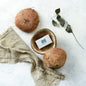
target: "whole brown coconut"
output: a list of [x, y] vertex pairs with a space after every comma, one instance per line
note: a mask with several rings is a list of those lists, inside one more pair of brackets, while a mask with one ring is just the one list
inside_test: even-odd
[[62, 67], [65, 63], [66, 59], [67, 56], [65, 51], [63, 49], [57, 48], [51, 48], [50, 50], [46, 51], [46, 52], [43, 58], [43, 62], [47, 67], [55, 69]]
[[35, 10], [31, 8], [26, 8], [28, 9], [24, 9], [19, 12], [16, 16], [15, 21], [16, 26], [20, 29], [25, 32], [31, 32], [36, 29], [39, 23], [39, 18], [38, 14]]

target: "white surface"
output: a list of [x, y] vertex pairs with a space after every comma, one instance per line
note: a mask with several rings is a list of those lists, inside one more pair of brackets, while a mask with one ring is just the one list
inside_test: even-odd
[[[9, 26], [12, 26], [16, 32], [17, 32], [30, 48], [31, 48], [30, 42], [31, 38], [35, 32], [39, 29], [44, 28], [48, 28], [52, 30], [56, 35], [57, 37], [58, 47], [62, 48], [63, 49], [67, 52], [67, 59], [66, 63], [59, 71], [65, 74], [66, 76], [65, 80], [61, 81], [57, 86], [86, 86], [86, 0], [0, 0], [0, 33], [4, 32]], [[35, 86], [35, 85], [30, 73], [30, 67], [31, 65], [26, 63], [8, 64], [0, 63], [0, 86]], [[34, 7], [32, 8], [36, 9], [39, 14], [40, 18], [40, 23], [37, 29], [32, 33], [25, 33], [21, 31], [16, 27], [14, 23], [16, 14], [21, 10], [25, 8], [29, 8], [30, 7]], [[72, 28], [76, 36], [85, 49], [83, 50], [79, 47], [74, 38], [71, 34], [66, 33], [63, 28], [60, 27], [58, 28], [53, 27], [51, 23], [51, 19], [54, 15], [55, 16], [54, 10], [60, 7], [61, 9], [61, 14], [72, 26]], [[36, 54], [39, 55], [41, 59], [43, 56]]]
[[52, 41], [49, 35], [46, 35], [44, 36], [39, 39], [35, 41], [39, 49], [40, 49], [52, 43]]

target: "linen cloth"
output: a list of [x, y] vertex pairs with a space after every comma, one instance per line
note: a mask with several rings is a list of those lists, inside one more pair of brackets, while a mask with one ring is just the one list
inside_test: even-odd
[[8, 31], [6, 31], [1, 35], [0, 36], [0, 62], [3, 63], [12, 63], [23, 62], [27, 62], [32, 64], [31, 71], [32, 76], [36, 85], [37, 86], [56, 86], [57, 83], [61, 80], [65, 78], [65, 76], [61, 73], [56, 70], [51, 69], [46, 67], [43, 63], [41, 59], [32, 52], [31, 50], [25, 43], [17, 34], [12, 28], [13, 27], [11, 27], [6, 30]]

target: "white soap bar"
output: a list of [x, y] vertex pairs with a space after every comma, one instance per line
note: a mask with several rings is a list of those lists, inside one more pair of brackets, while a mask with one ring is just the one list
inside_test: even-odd
[[39, 49], [40, 49], [52, 43], [52, 41], [49, 35], [46, 35], [41, 38], [35, 41]]

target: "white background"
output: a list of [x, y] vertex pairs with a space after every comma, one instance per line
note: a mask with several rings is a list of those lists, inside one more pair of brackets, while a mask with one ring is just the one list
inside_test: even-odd
[[[31, 38], [36, 31], [43, 28], [48, 28], [54, 32], [57, 38], [58, 47], [64, 49], [67, 53], [67, 59], [66, 63], [63, 67], [58, 70], [59, 71], [65, 74], [66, 76], [65, 80], [61, 81], [57, 86], [86, 86], [86, 4], [86, 0], [0, 0], [0, 34], [6, 30], [9, 26], [12, 26], [15, 31], [17, 32], [30, 48], [31, 48], [31, 46], [30, 42]], [[10, 64], [0, 63], [0, 86], [35, 86], [35, 84], [31, 75], [30, 71], [31, 65], [26, 63], [24, 63]], [[33, 8], [38, 12], [40, 19], [40, 23], [38, 27], [34, 32], [30, 33], [26, 33], [19, 30], [15, 25], [15, 17], [18, 12], [23, 9], [25, 9], [26, 8]], [[60, 26], [56, 28], [57, 27], [53, 27], [51, 21], [53, 17], [55, 20], [55, 14], [54, 10], [57, 8], [61, 8], [61, 16], [69, 22], [69, 24], [71, 24], [73, 30], [77, 38], [83, 46], [85, 49], [81, 49], [76, 42], [72, 34], [67, 34], [69, 33], [65, 32], [64, 28], [60, 27]], [[42, 60], [43, 56], [36, 53]]]

